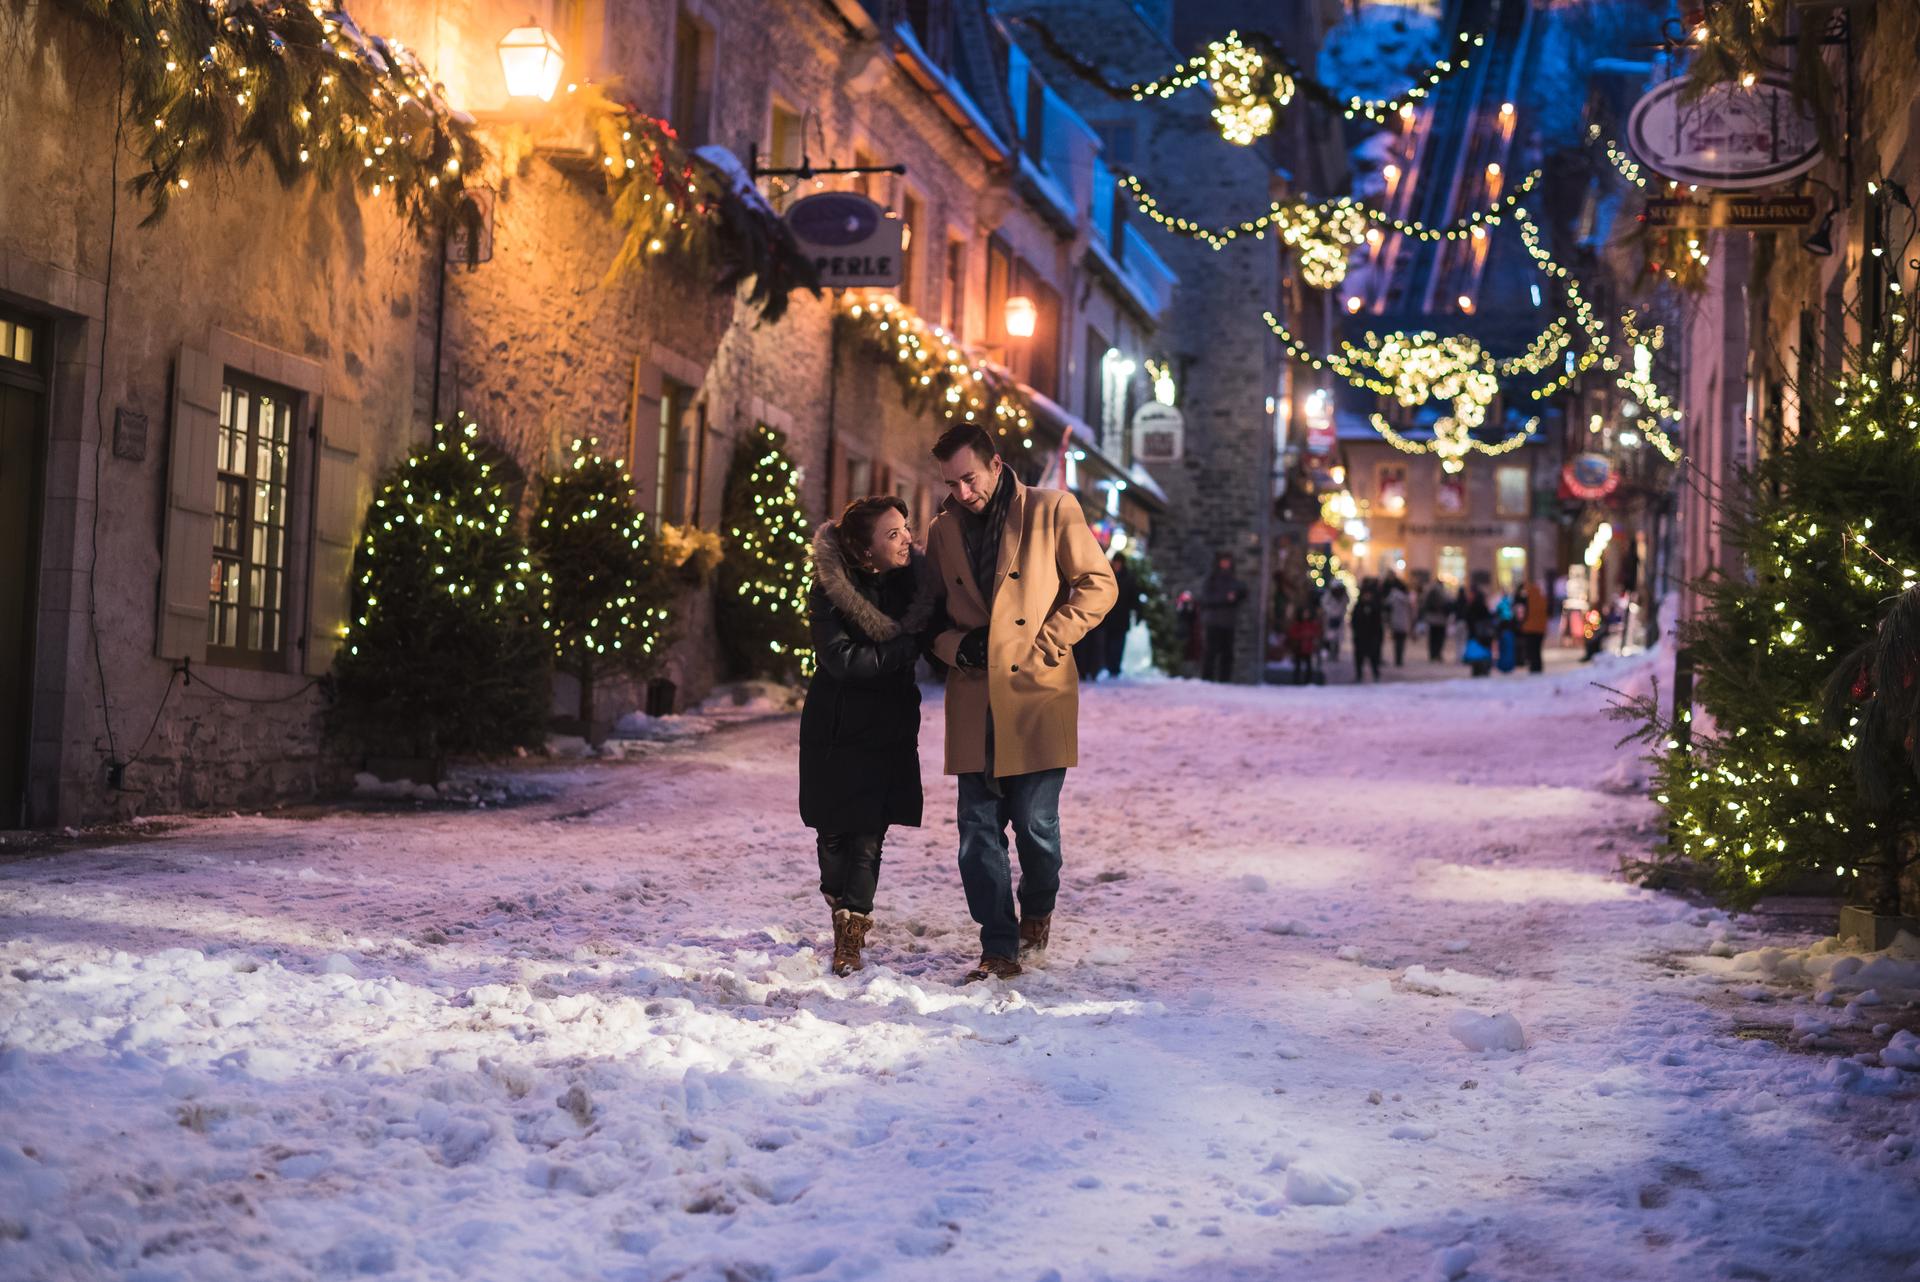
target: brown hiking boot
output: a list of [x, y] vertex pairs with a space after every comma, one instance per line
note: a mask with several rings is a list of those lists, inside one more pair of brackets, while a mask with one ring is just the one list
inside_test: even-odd
[[1052, 913], [1022, 920], [1019, 929], [1019, 946], [1021, 957], [1025, 959], [1029, 954], [1044, 953], [1048, 946]]
[[975, 967], [966, 974], [964, 982], [975, 982], [989, 978], [1009, 979], [1024, 973], [1018, 961], [1008, 958], [985, 953]]
[[864, 968], [861, 953], [872, 924], [872, 916], [838, 908], [834, 914], [834, 933], [835, 943], [832, 969], [836, 975], [845, 976]]

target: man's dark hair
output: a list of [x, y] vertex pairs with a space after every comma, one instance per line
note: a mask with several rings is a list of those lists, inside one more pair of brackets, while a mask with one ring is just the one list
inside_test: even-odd
[[950, 461], [963, 449], [973, 449], [983, 464], [990, 463], [997, 455], [997, 450], [990, 434], [977, 424], [962, 423], [954, 426], [941, 435], [932, 448], [933, 457], [942, 462]]

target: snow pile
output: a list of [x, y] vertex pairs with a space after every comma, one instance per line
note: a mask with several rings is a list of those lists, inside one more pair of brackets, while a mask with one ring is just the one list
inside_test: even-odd
[[1732, 956], [1726, 970], [1737, 976], [1757, 976], [1774, 982], [1808, 982], [1837, 993], [1873, 991], [1876, 999], [1887, 993], [1920, 996], [1920, 941], [1903, 930], [1885, 951], [1859, 952], [1837, 937], [1831, 937], [1804, 948], [1765, 947]]
[[805, 689], [766, 680], [749, 680], [716, 687], [692, 712], [719, 721], [747, 720], [798, 712], [805, 699]]
[[1468, 1010], [1461, 1010], [1451, 1017], [1447, 1026], [1449, 1034], [1469, 1050], [1482, 1053], [1496, 1051], [1522, 1051], [1526, 1044], [1525, 1034], [1517, 1018], [1506, 1012], [1491, 1016]]
[[378, 800], [414, 800], [433, 801], [439, 799], [439, 790], [433, 785], [404, 779], [384, 781], [369, 772], [362, 771], [355, 774], [353, 792], [356, 797]]
[[[621, 716], [614, 725], [612, 738], [602, 746], [603, 751], [619, 741], [668, 742], [699, 737], [711, 733], [719, 723], [711, 717], [687, 714], [654, 717], [640, 711], [633, 711]], [[617, 746], [609, 756], [619, 753]]]
[[1362, 1187], [1358, 1181], [1318, 1163], [1303, 1159], [1296, 1159], [1287, 1166], [1284, 1190], [1288, 1201], [1301, 1206], [1340, 1206], [1352, 1201]]

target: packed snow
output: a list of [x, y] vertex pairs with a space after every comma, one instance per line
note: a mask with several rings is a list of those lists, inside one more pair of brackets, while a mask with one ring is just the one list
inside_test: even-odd
[[1590, 680], [1634, 687], [1648, 659], [1560, 676], [1366, 687], [1247, 689], [1141, 679], [1085, 691], [1082, 757], [1065, 790], [1066, 879], [1046, 966], [1009, 983], [957, 984], [977, 945], [957, 884], [938, 696], [929, 692], [923, 740], [929, 826], [892, 835], [866, 972], [830, 976], [810, 836], [795, 819], [795, 717], [725, 718], [622, 759], [528, 761], [498, 772], [492, 807], [363, 802], [334, 812], [195, 819], [0, 862], [0, 1279], [600, 1279], [1228, 1280], [1920, 1277], [1917, 953], [1864, 957], [1626, 882], [1618, 865], [1649, 847], [1656, 822]]

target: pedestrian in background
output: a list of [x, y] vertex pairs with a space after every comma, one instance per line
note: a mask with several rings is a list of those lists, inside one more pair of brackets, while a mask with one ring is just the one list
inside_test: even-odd
[[1370, 666], [1376, 683], [1381, 679], [1381, 666], [1386, 620], [1381, 588], [1377, 580], [1370, 578], [1363, 581], [1352, 609], [1350, 625], [1352, 636], [1356, 683], [1364, 681], [1365, 670]]
[[1385, 605], [1387, 626], [1393, 640], [1393, 661], [1396, 668], [1403, 667], [1407, 640], [1413, 626], [1415, 609], [1412, 595], [1406, 584], [1395, 575], [1389, 574], [1385, 582]]
[[1309, 597], [1297, 607], [1287, 629], [1287, 641], [1293, 664], [1292, 675], [1294, 684], [1318, 683], [1316, 661], [1324, 639], [1324, 621], [1320, 605]]
[[1097, 630], [1102, 636], [1105, 648], [1104, 662], [1107, 673], [1113, 677], [1121, 677], [1126, 640], [1140, 606], [1140, 586], [1127, 555], [1116, 551], [1111, 557], [1109, 564], [1114, 573], [1118, 592], [1116, 604]]
[[1203, 680], [1228, 683], [1233, 677], [1235, 641], [1239, 611], [1246, 596], [1246, 586], [1235, 575], [1232, 553], [1220, 552], [1203, 586], [1200, 603], [1201, 622], [1204, 634], [1203, 663]]
[[1436, 579], [1429, 584], [1423, 596], [1421, 609], [1423, 622], [1427, 630], [1427, 643], [1430, 663], [1442, 661], [1449, 626], [1454, 616], [1453, 606], [1443, 583]]
[[1340, 656], [1341, 642], [1346, 622], [1349, 603], [1348, 591], [1343, 581], [1336, 579], [1323, 595], [1322, 604], [1326, 647], [1329, 657], [1337, 661]]
[[1515, 611], [1520, 647], [1520, 661], [1525, 663], [1530, 673], [1542, 673], [1544, 643], [1551, 615], [1551, 608], [1546, 589], [1538, 580], [1520, 584], [1515, 604]]
[[1493, 660], [1493, 645], [1496, 639], [1495, 617], [1482, 583], [1476, 580], [1469, 591], [1461, 589], [1465, 602], [1461, 614], [1465, 627], [1465, 639], [1462, 649], [1462, 661], [1469, 664], [1472, 676], [1477, 678], [1490, 676]]

